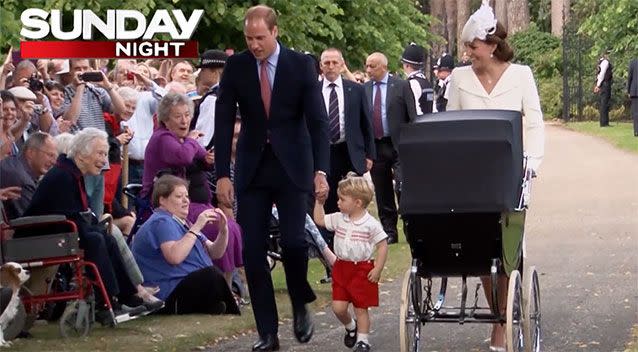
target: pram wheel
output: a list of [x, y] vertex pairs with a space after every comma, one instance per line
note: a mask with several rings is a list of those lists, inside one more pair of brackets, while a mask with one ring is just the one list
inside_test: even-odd
[[411, 268], [409, 268], [404, 275], [401, 297], [400, 316], [400, 348], [401, 352], [418, 352], [421, 327], [421, 322], [419, 317], [421, 297], [422, 295], [421, 279], [416, 273], [412, 273]]
[[524, 283], [523, 287], [525, 294], [523, 298], [524, 305], [523, 314], [524, 314], [523, 325], [525, 341], [525, 352], [538, 352], [542, 349], [540, 348], [541, 334], [541, 314], [540, 291], [537, 271], [533, 265], [528, 270], [524, 279]]
[[513, 270], [510, 275], [509, 280], [509, 284], [507, 300], [506, 319], [506, 334], [507, 352], [524, 352], [524, 340], [522, 323], [523, 319], [523, 302], [521, 278], [520, 274], [518, 270]]
[[90, 306], [85, 300], [75, 301], [69, 302], [59, 322], [60, 333], [64, 338], [75, 337], [82, 337], [88, 334], [90, 327]]

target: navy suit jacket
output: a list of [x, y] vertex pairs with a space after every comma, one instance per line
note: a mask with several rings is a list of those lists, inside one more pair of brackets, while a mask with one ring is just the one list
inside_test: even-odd
[[[389, 131], [394, 148], [398, 151], [400, 136], [400, 128], [402, 124], [414, 122], [416, 118], [416, 105], [412, 91], [408, 82], [390, 75], [388, 78], [386, 96], [386, 117], [388, 121]], [[372, 91], [374, 82], [371, 80], [364, 84], [366, 94], [366, 98], [369, 104], [370, 112], [373, 108]]]
[[325, 172], [329, 171], [329, 145], [327, 116], [318, 87], [317, 75], [314, 64], [309, 56], [290, 50], [281, 45], [271, 96], [270, 114], [268, 118], [262, 102], [256, 58], [246, 50], [227, 59], [220, 83], [215, 116], [215, 149], [216, 171], [218, 178], [230, 176], [231, 145], [237, 106], [241, 115], [241, 131], [237, 145], [235, 171], [235, 188], [241, 191], [250, 185], [260, 162], [266, 143], [270, 143], [274, 153], [298, 189], [310, 192], [314, 190], [314, 172], [320, 170]]
[[[373, 130], [369, 106], [366, 100], [366, 96], [362, 85], [342, 78], [344, 93], [344, 103], [345, 135], [348, 152], [350, 159], [355, 170], [358, 174], [363, 174], [367, 171], [365, 159], [368, 158], [372, 160], [376, 159], [376, 155]], [[324, 107], [328, 104], [324, 101]]]

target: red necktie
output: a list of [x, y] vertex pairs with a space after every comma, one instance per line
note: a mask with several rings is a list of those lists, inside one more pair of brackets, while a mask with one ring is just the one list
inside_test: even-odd
[[382, 120], [382, 112], [381, 95], [381, 91], [380, 87], [382, 82], [375, 82], [376, 87], [376, 91], [373, 103], [373, 121], [374, 135], [375, 139], [379, 139], [384, 136]]
[[266, 115], [267, 119], [269, 116], [271, 97], [271, 89], [269, 80], [267, 67], [268, 63], [267, 59], [260, 62], [260, 83], [261, 95]]

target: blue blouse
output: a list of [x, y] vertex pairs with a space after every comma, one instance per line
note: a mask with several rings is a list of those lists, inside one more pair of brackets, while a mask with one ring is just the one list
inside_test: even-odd
[[145, 286], [160, 286], [160, 291], [156, 296], [165, 301], [182, 279], [192, 272], [208, 267], [213, 266], [212, 260], [202, 242], [197, 241], [186, 258], [180, 264], [174, 265], [167, 262], [163, 255], [160, 247], [162, 243], [169, 241], [179, 241], [189, 229], [183, 223], [168, 212], [161, 209], [156, 209], [152, 216], [143, 224], [135, 235], [132, 246], [132, 253], [143, 275]]

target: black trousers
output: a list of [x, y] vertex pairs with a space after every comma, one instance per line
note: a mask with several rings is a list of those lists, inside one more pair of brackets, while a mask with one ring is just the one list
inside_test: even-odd
[[600, 118], [600, 125], [601, 127], [609, 125], [609, 115], [611, 96], [611, 89], [612, 81], [606, 81], [608, 82], [603, 81], [601, 85], [599, 94], [600, 94], [599, 110]]
[[217, 268], [212, 266], [192, 272], [182, 280], [168, 297], [165, 302], [165, 307], [159, 312], [163, 314], [191, 314], [195, 313], [212, 314], [240, 314], [240, 311], [223, 275]]
[[370, 172], [375, 189], [375, 194], [378, 210], [379, 218], [384, 230], [390, 238], [398, 239], [398, 232], [397, 228], [398, 216], [397, 206], [395, 200], [395, 195], [400, 200], [401, 172], [397, 152], [388, 136], [383, 138], [375, 141], [377, 154], [377, 157]]
[[[330, 171], [328, 175], [329, 191], [328, 197], [325, 203], [324, 208], [326, 214], [334, 213], [339, 211], [337, 204], [338, 198], [337, 191], [339, 182], [351, 171], [355, 171], [349, 155], [346, 142], [330, 145]], [[334, 233], [321, 228], [320, 231], [331, 249], [333, 249], [333, 239]]]
[[638, 136], [638, 97], [631, 97], [631, 115], [633, 122], [633, 126], [634, 136]]
[[305, 239], [304, 227], [308, 198], [308, 192], [297, 188], [269, 146], [264, 149], [261, 160], [251, 184], [247, 188], [237, 190], [238, 204], [238, 222], [243, 230], [243, 255], [245, 272], [258, 333], [262, 336], [278, 333], [278, 317], [271, 274], [267, 265], [266, 257], [269, 222], [273, 203], [277, 205], [279, 216], [281, 237], [282, 259], [288, 291], [293, 307], [299, 307], [317, 299], [307, 280], [308, 264], [307, 249], [308, 245]]
[[[80, 246], [84, 251], [84, 258], [88, 261], [93, 262], [97, 267], [107, 292], [110, 297], [117, 296], [121, 298], [128, 297], [138, 292], [130, 279], [125, 268], [125, 265], [120, 253], [115, 239], [104, 231], [94, 231], [87, 231], [79, 234], [80, 242]], [[101, 297], [98, 293], [95, 297]]]

